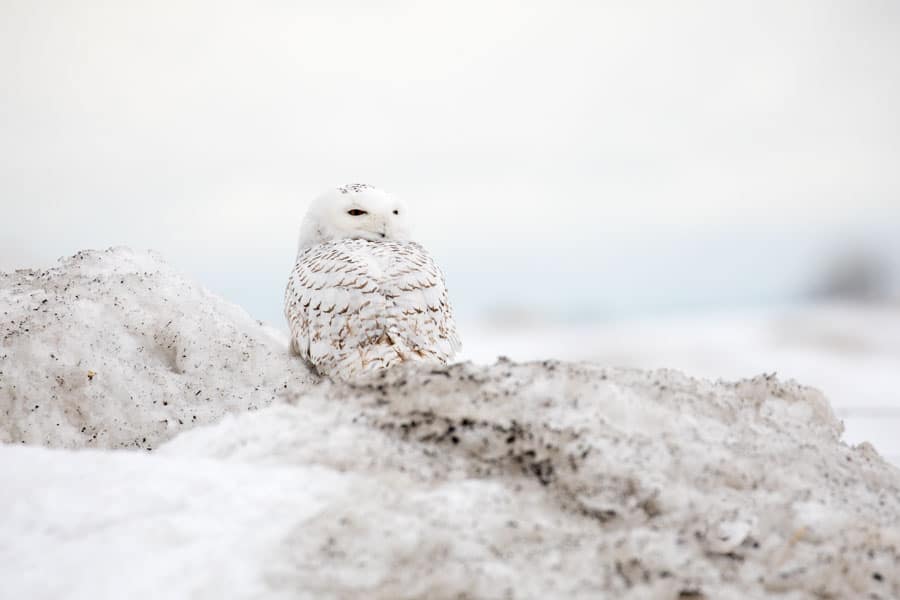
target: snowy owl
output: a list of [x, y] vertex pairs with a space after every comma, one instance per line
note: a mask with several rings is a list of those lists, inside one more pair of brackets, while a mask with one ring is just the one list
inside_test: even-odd
[[427, 251], [409, 238], [406, 206], [386, 192], [365, 184], [352, 184], [327, 191], [313, 201], [302, 223], [297, 257], [287, 285], [284, 310], [291, 332], [291, 350], [309, 363], [318, 373], [336, 379], [351, 380], [409, 361], [448, 363], [461, 346], [453, 319], [443, 274]]

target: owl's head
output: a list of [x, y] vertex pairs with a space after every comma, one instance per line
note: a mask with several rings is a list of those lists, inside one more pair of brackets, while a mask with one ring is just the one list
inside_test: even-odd
[[308, 210], [301, 227], [300, 249], [338, 239], [348, 239], [359, 238], [374, 241], [397, 240], [409, 240], [406, 206], [387, 192], [366, 184], [351, 184], [329, 190], [314, 199]]

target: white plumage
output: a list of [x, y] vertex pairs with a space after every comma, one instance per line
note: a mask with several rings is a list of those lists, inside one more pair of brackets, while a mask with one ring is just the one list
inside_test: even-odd
[[319, 373], [336, 379], [351, 380], [408, 361], [449, 362], [460, 347], [443, 275], [431, 257], [421, 245], [408, 240], [406, 207], [390, 195], [369, 185], [353, 184], [325, 192], [314, 201], [303, 222], [297, 259], [288, 282], [285, 299], [285, 314], [291, 330], [291, 349], [314, 367]]

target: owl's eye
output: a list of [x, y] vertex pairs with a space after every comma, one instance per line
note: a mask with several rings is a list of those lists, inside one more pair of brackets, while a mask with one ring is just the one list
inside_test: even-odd
[[347, 214], [351, 215], [352, 216], [359, 216], [367, 214], [367, 211], [366, 211], [359, 209], [350, 209]]
[[393, 210], [393, 214], [395, 215], [399, 215], [399, 210], [395, 210], [397, 209]]

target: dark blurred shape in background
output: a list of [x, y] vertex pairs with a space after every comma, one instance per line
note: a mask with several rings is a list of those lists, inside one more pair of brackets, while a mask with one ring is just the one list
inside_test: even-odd
[[853, 246], [834, 254], [826, 265], [822, 277], [820, 286], [814, 290], [812, 297], [817, 300], [831, 300], [865, 302], [885, 302], [892, 299], [895, 292], [895, 285], [887, 259], [871, 249], [861, 246]]

